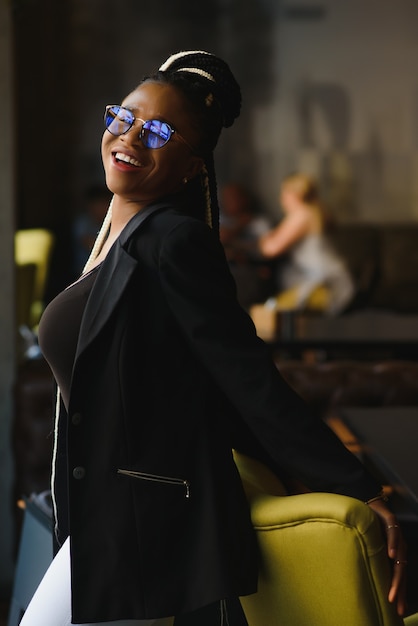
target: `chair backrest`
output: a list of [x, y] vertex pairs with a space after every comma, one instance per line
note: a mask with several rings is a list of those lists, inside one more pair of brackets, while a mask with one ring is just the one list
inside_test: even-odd
[[[33, 293], [29, 320], [28, 325], [32, 327], [38, 323], [43, 309], [43, 301], [50, 262], [51, 255], [55, 239], [53, 233], [46, 229], [38, 228], [36, 229], [27, 229], [15, 231], [15, 261], [18, 268], [23, 266], [34, 265], [36, 269], [34, 275], [32, 289]], [[18, 278], [23, 273], [18, 271]], [[24, 289], [28, 289], [27, 284]]]
[[26, 263], [22, 264], [16, 264], [15, 280], [16, 288], [16, 324], [18, 328], [23, 325], [30, 327], [32, 320], [32, 316], [31, 312], [34, 299], [34, 294], [36, 271], [36, 265], [33, 263]]
[[258, 593], [240, 598], [250, 626], [298, 626], [305, 624], [312, 626], [402, 626], [403, 622], [387, 599], [390, 575], [385, 543], [378, 520], [369, 507], [356, 499], [328, 493], [307, 493], [292, 496], [272, 495], [271, 474], [259, 463], [235, 453], [234, 458], [241, 475], [250, 505], [252, 520], [257, 536], [260, 552], [260, 564]]

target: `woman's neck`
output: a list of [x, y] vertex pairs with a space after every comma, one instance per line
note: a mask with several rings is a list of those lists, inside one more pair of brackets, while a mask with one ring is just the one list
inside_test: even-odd
[[115, 238], [121, 233], [123, 229], [130, 220], [148, 204], [143, 202], [126, 200], [116, 195], [113, 200], [112, 209], [112, 217], [109, 236]]

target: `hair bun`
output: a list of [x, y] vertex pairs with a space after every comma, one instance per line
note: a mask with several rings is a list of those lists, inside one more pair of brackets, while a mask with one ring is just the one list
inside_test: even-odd
[[203, 51], [183, 51], [172, 55], [164, 62], [158, 70], [169, 73], [180, 72], [190, 75], [195, 80], [208, 86], [208, 93], [212, 93], [218, 102], [223, 114], [223, 123], [224, 127], [228, 127], [232, 125], [235, 119], [239, 116], [241, 107], [241, 90], [227, 63], [218, 57], [210, 53]]

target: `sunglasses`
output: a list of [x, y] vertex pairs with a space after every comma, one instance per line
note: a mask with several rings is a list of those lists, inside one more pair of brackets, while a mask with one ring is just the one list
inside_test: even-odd
[[139, 137], [142, 143], [146, 148], [153, 149], [158, 149], [166, 145], [174, 134], [181, 139], [194, 153], [195, 151], [189, 143], [174, 129], [166, 122], [156, 119], [146, 120], [136, 117], [130, 109], [119, 105], [106, 105], [104, 120], [106, 129], [113, 135], [118, 136], [125, 134], [132, 128], [136, 120], [142, 121], [142, 126], [139, 133]]

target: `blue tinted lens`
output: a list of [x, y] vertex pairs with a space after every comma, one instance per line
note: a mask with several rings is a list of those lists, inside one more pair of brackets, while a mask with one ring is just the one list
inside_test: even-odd
[[116, 105], [114, 106], [110, 106], [106, 108], [105, 119], [105, 127], [114, 135], [118, 136], [127, 132], [132, 126], [135, 120], [133, 113], [129, 109]]
[[159, 120], [148, 120], [144, 122], [141, 133], [141, 139], [146, 148], [156, 149], [160, 148], [168, 142], [173, 132], [174, 132], [168, 124]]

